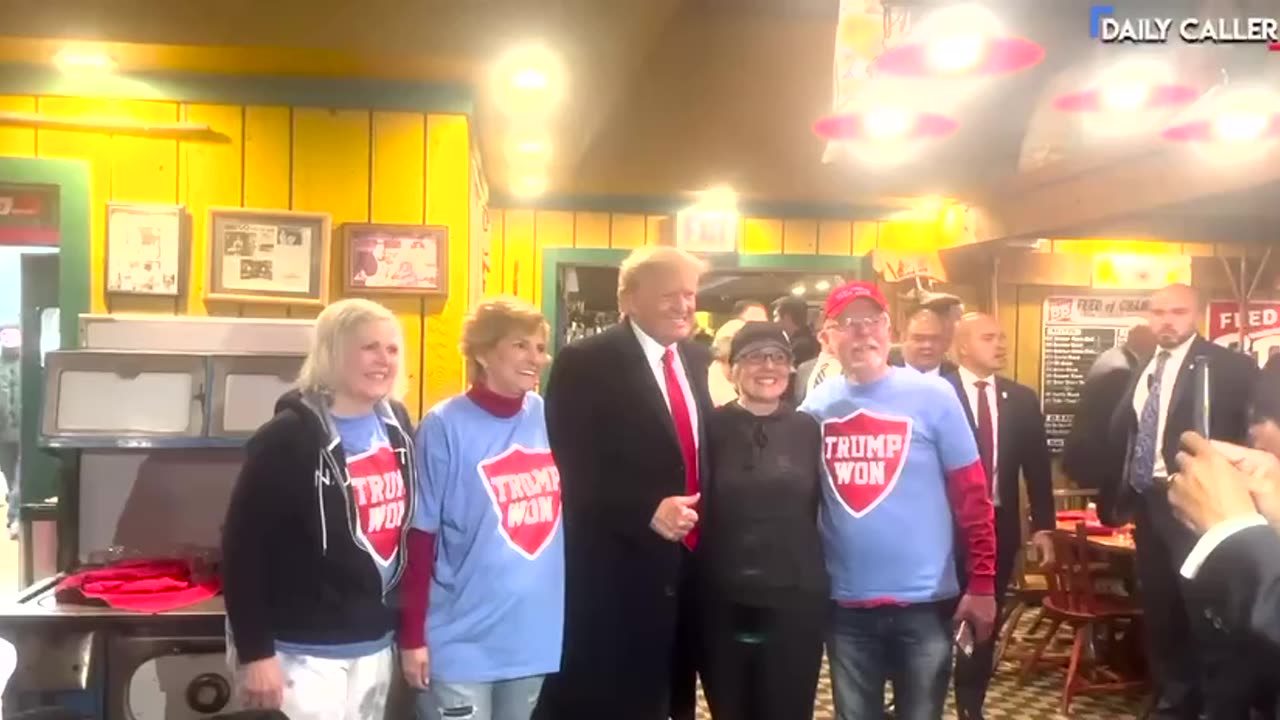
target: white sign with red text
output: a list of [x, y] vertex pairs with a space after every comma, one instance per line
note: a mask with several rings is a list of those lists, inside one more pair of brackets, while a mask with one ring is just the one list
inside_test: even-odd
[[405, 520], [407, 491], [394, 450], [390, 445], [384, 443], [375, 446], [365, 453], [347, 458], [347, 465], [350, 484], [357, 510], [357, 535], [374, 559], [384, 566], [390, 565], [398, 553], [402, 527]]
[[912, 435], [912, 422], [911, 418], [880, 414], [863, 408], [845, 417], [825, 421], [822, 426], [823, 456], [828, 472], [828, 481], [834, 493], [847, 512], [856, 519], [868, 514], [892, 493], [906, 460]]
[[561, 509], [560, 476], [549, 449], [532, 450], [516, 444], [501, 454], [477, 464], [478, 472], [489, 494], [498, 517], [499, 530], [509, 546], [531, 561], [536, 559], [551, 542], [560, 525]]
[[1209, 340], [1219, 345], [1255, 356], [1259, 365], [1265, 365], [1272, 355], [1280, 354], [1280, 301], [1255, 301], [1248, 304], [1244, 325], [1246, 329], [1242, 346], [1240, 331], [1241, 327], [1240, 304], [1232, 299], [1210, 302], [1207, 333]]

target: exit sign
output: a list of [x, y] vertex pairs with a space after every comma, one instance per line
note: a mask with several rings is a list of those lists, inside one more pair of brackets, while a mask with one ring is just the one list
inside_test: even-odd
[[722, 211], [710, 211], [693, 208], [678, 213], [676, 219], [675, 246], [684, 250], [695, 253], [733, 253], [737, 251], [740, 217], [736, 212]]

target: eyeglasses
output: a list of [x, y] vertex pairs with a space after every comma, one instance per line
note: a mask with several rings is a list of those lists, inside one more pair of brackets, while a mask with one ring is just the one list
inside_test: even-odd
[[845, 330], [854, 329], [870, 330], [881, 326], [887, 319], [887, 314], [883, 313], [879, 313], [871, 316], [848, 316], [837, 318], [836, 323], [840, 328]]
[[757, 366], [763, 366], [767, 364], [782, 366], [790, 364], [790, 358], [784, 353], [777, 351], [760, 351], [749, 353], [741, 357], [739, 362], [750, 365]]

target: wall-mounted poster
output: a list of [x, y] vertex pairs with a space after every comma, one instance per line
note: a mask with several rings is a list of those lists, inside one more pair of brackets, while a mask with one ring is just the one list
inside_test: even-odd
[[1254, 356], [1260, 366], [1264, 366], [1272, 356], [1280, 354], [1280, 301], [1254, 301], [1247, 304], [1247, 329], [1242, 340], [1240, 333], [1240, 304], [1233, 300], [1210, 302], [1208, 312], [1208, 329], [1207, 338], [1218, 345]]
[[1040, 390], [1049, 448], [1054, 452], [1060, 452], [1070, 431], [1081, 390], [1090, 369], [1102, 352], [1125, 343], [1130, 328], [1145, 321], [1150, 298], [1143, 296], [1052, 296], [1044, 301], [1042, 321], [1042, 350]]
[[344, 275], [345, 291], [407, 294], [416, 295], [448, 295], [448, 228], [443, 226], [426, 226], [371, 224], [346, 224], [342, 227], [343, 243], [346, 260]]
[[183, 274], [183, 251], [186, 213], [182, 207], [109, 204], [107, 210], [105, 289], [108, 294], [141, 295], [176, 297], [180, 294]]
[[282, 302], [298, 304], [322, 304], [327, 301], [328, 281], [328, 249], [331, 224], [328, 214], [269, 210], [211, 209], [208, 272], [205, 299], [250, 302]]

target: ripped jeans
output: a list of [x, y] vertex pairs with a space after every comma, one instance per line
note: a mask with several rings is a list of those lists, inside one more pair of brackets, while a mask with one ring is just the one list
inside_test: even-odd
[[487, 683], [450, 683], [432, 679], [429, 690], [419, 693], [416, 705], [417, 720], [529, 720], [537, 703], [545, 676], [538, 676]]

